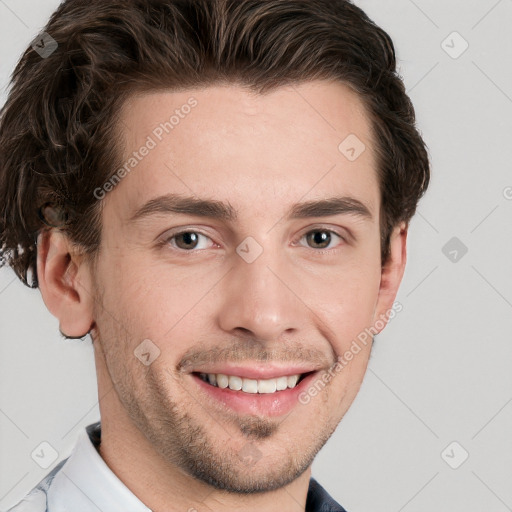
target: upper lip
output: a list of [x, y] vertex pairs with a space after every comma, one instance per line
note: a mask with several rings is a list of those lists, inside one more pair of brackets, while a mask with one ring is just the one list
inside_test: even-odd
[[283, 366], [274, 365], [267, 363], [254, 363], [249, 366], [244, 366], [222, 363], [224, 364], [211, 364], [207, 366], [193, 368], [190, 373], [221, 374], [237, 376], [244, 378], [255, 379], [270, 379], [285, 376], [298, 375], [315, 371], [320, 368], [309, 365], [298, 364]]

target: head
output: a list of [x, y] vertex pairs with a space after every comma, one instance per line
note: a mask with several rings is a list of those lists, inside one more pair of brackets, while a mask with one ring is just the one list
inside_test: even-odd
[[[363, 331], [380, 332], [389, 316], [405, 267], [407, 226], [430, 180], [426, 147], [415, 126], [415, 113], [396, 68], [393, 44], [388, 35], [346, 0], [138, 0], [106, 2], [67, 0], [55, 12], [45, 29], [59, 47], [45, 59], [29, 47], [18, 64], [0, 121], [1, 256], [27, 286], [39, 287], [47, 307], [59, 320], [61, 333], [72, 339], [92, 335], [100, 388], [115, 390], [100, 407], [103, 420], [134, 427], [165, 460], [187, 474], [220, 489], [241, 493], [271, 490], [291, 482], [307, 469], [352, 403], [362, 381], [371, 350], [371, 341], [360, 345], [346, 364], [338, 364]], [[243, 374], [271, 370], [302, 374], [302, 392], [317, 387], [310, 400], [259, 400], [261, 394], [235, 404], [210, 393], [199, 374]], [[247, 471], [243, 455], [250, 445], [262, 460]]]

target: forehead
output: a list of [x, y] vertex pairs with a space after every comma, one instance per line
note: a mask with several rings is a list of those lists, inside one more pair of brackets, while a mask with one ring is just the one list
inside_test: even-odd
[[142, 200], [168, 192], [226, 199], [238, 209], [258, 204], [261, 211], [274, 211], [289, 195], [296, 203], [300, 198], [311, 199], [339, 194], [363, 197], [375, 213], [378, 208], [378, 187], [375, 163], [375, 154], [369, 118], [361, 101], [356, 94], [343, 84], [323, 81], [316, 81], [298, 85], [282, 87], [265, 94], [258, 94], [240, 86], [226, 85], [180, 91], [158, 91], [130, 97], [122, 107], [119, 126], [124, 140], [123, 164], [128, 172], [111, 195], [113, 200], [122, 195], [122, 208], [137, 207]]

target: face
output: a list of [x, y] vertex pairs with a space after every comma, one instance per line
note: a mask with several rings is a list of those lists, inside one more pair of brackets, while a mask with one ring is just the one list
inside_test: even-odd
[[[354, 399], [363, 378], [371, 349], [369, 342], [338, 372], [331, 369], [361, 332], [369, 328], [392, 302], [383, 292], [379, 222], [380, 196], [370, 124], [359, 98], [341, 84], [319, 81], [257, 95], [237, 86], [218, 86], [180, 92], [159, 92], [131, 98], [124, 106], [122, 118], [125, 163], [137, 152], [136, 163], [102, 200], [102, 241], [93, 277], [95, 301], [94, 320], [95, 353], [106, 369], [123, 413], [145, 436], [164, 459], [179, 470], [217, 488], [240, 493], [272, 490], [293, 481], [309, 467], [316, 453], [329, 438]], [[353, 133], [367, 148], [354, 162], [337, 147]], [[115, 421], [108, 409], [101, 412], [105, 420]], [[177, 111], [172, 128], [164, 124]]]

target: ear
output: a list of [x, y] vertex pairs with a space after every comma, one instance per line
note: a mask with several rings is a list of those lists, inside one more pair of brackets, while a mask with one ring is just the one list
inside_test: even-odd
[[[407, 224], [402, 223], [394, 229], [390, 237], [390, 251], [388, 259], [382, 267], [381, 274], [381, 279], [376, 308], [374, 314], [374, 325], [381, 325], [376, 332], [381, 332], [384, 328], [389, 318], [389, 312], [392, 308], [394, 302], [405, 270], [407, 252], [406, 247], [408, 228]], [[375, 322], [379, 319], [383, 320], [380, 322]]]
[[91, 271], [83, 256], [79, 254], [67, 237], [60, 231], [56, 229], [44, 230], [38, 235], [37, 246], [37, 273], [38, 283], [44, 302], [48, 309], [59, 321], [60, 332], [68, 338], [81, 338], [87, 334], [94, 325], [93, 314], [93, 295]]

